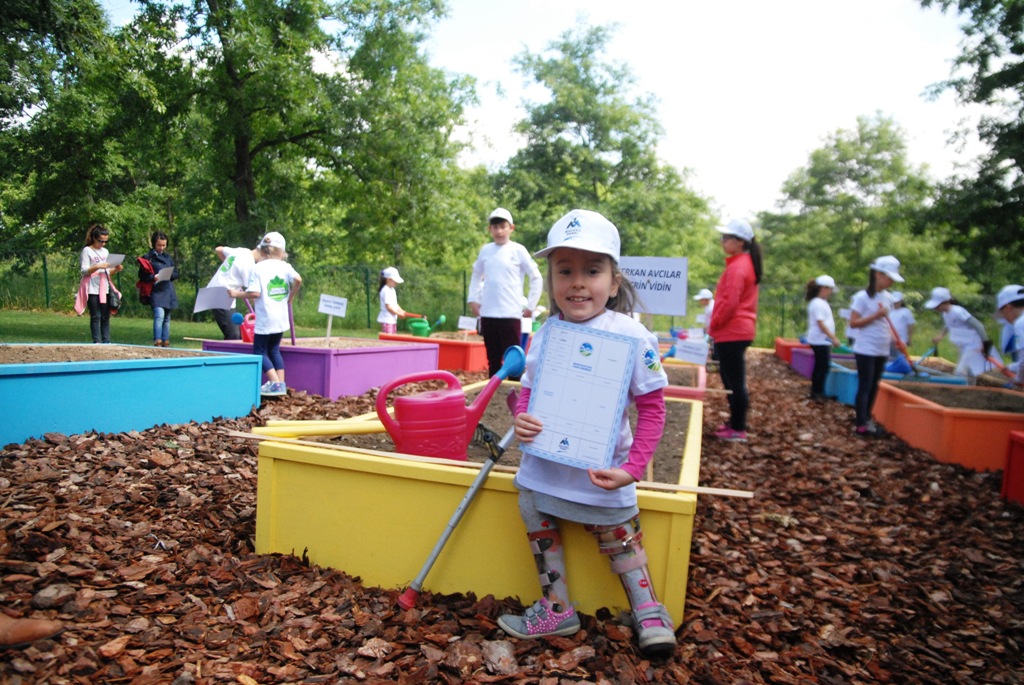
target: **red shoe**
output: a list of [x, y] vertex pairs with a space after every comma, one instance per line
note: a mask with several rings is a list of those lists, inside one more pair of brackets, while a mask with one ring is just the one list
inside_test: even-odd
[[724, 427], [714, 433], [714, 437], [724, 441], [735, 442], [747, 442], [747, 435], [745, 431], [738, 431], [726, 426]]

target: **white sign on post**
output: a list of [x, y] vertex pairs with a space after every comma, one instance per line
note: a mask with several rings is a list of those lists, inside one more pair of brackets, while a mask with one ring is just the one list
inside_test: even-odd
[[330, 345], [331, 333], [333, 318], [336, 315], [344, 318], [347, 310], [347, 298], [321, 294], [319, 300], [318, 313], [327, 314], [328, 318], [326, 337], [328, 346]]
[[460, 316], [457, 325], [458, 330], [469, 331], [476, 331], [478, 321], [476, 317]]
[[620, 270], [632, 284], [639, 297], [637, 312], [642, 313], [678, 316], [685, 316], [688, 298], [687, 291], [688, 258], [648, 257], [621, 257], [619, 263]]
[[702, 366], [706, 364], [709, 350], [709, 345], [702, 337], [694, 339], [680, 339], [675, 342], [675, 350], [673, 358], [682, 361]]

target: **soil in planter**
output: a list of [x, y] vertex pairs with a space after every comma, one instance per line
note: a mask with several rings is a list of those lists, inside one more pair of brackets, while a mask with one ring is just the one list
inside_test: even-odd
[[0, 344], [0, 364], [68, 363], [73, 362], [132, 360], [143, 359], [163, 359], [187, 357], [210, 356], [209, 352], [138, 346], [81, 344], [83, 345], [16, 345]]
[[696, 387], [698, 383], [698, 367], [673, 364], [664, 364], [663, 366], [669, 381], [670, 385], [685, 387]]
[[[690, 404], [685, 402], [667, 402], [667, 417], [662, 439], [652, 461], [650, 480], [672, 484], [678, 484], [690, 418]], [[481, 418], [480, 424], [493, 432], [499, 441], [512, 424], [511, 416], [505, 404], [506, 389], [500, 387], [488, 404]], [[395, 451], [394, 442], [386, 432], [375, 434], [338, 436], [330, 439], [331, 443], [387, 452]], [[467, 459], [483, 463], [490, 454], [485, 444], [479, 439], [479, 430], [467, 449]], [[519, 466], [522, 455], [514, 439], [498, 463], [504, 466]], [[635, 411], [631, 411], [631, 424], [635, 426]], [[470, 393], [468, 402], [472, 402], [474, 395]]]
[[997, 412], [1024, 413], [1024, 394], [1009, 392], [994, 388], [946, 386], [935, 384], [914, 384], [913, 386], [903, 388], [915, 395], [947, 408], [979, 410]]

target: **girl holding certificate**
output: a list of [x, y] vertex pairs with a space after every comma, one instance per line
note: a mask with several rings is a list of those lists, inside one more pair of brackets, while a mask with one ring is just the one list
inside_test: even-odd
[[524, 452], [515, 483], [519, 491], [519, 506], [542, 584], [542, 597], [522, 615], [506, 614], [497, 619], [503, 631], [520, 639], [574, 634], [582, 627], [568, 591], [559, 519], [581, 523], [596, 539], [600, 552], [609, 558], [612, 572], [618, 574], [629, 600], [640, 648], [647, 655], [671, 654], [676, 644], [672, 619], [654, 594], [641, 535], [635, 482], [639, 481], [661, 438], [666, 413], [663, 391], [668, 382], [659, 360], [657, 338], [630, 316], [636, 301], [635, 289], [619, 270], [620, 240], [616, 227], [598, 212], [576, 209], [559, 219], [549, 231], [546, 248], [533, 255], [548, 259], [547, 291], [552, 315], [534, 336], [527, 359], [514, 424], [516, 436], [524, 443], [531, 443], [545, 428], [539, 418], [528, 413], [531, 389], [538, 384], [544, 340], [555, 319], [640, 340], [639, 351], [628, 370], [628, 397], [638, 410], [635, 435], [629, 427], [627, 403], [618, 419], [617, 440], [610, 468], [579, 468]]

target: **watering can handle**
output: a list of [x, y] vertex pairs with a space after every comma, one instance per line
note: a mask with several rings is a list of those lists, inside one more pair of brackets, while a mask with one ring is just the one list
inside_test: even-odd
[[377, 414], [389, 434], [393, 428], [397, 428], [398, 424], [387, 411], [387, 398], [390, 392], [395, 388], [402, 385], [429, 380], [444, 380], [449, 388], [462, 388], [457, 378], [449, 372], [441, 370], [427, 370], [392, 379], [384, 384], [378, 392], [375, 405]]

